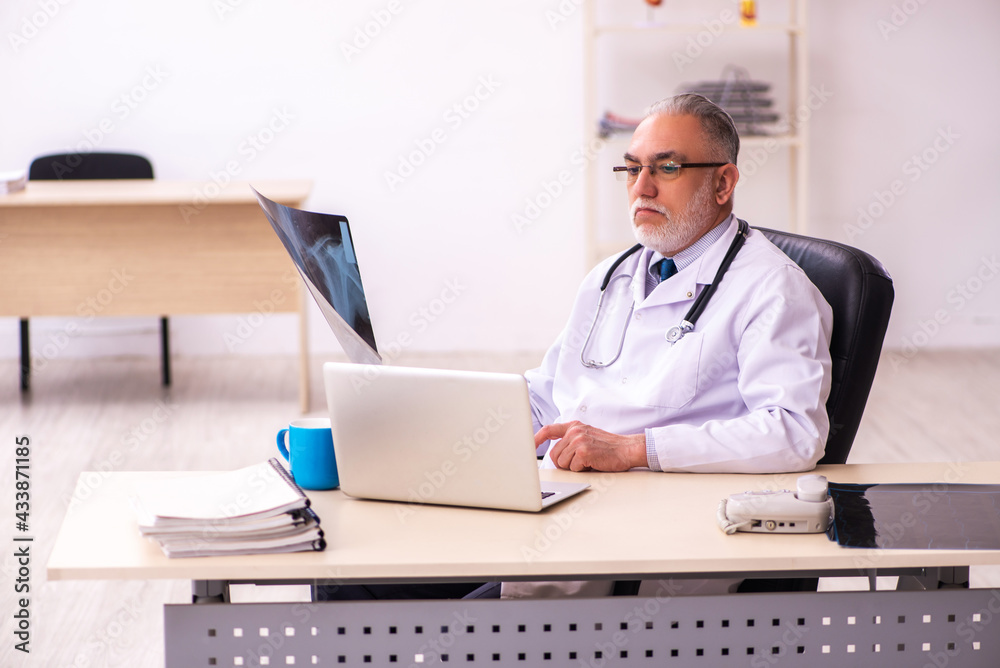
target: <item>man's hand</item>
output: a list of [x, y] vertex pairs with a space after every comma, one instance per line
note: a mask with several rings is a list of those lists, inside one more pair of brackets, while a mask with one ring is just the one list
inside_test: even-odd
[[645, 435], [639, 434], [627, 436], [609, 433], [577, 421], [567, 423], [553, 424], [542, 427], [535, 435], [536, 448], [547, 440], [556, 440], [549, 450], [550, 458], [557, 467], [577, 471], [595, 470], [600, 471], [625, 471], [631, 468], [647, 466]]

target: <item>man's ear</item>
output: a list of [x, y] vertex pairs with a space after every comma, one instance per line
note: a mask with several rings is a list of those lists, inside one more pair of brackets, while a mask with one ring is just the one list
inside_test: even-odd
[[715, 192], [717, 204], [723, 206], [732, 200], [734, 190], [739, 178], [739, 173], [738, 169], [735, 165], [730, 163], [721, 168], [718, 173]]

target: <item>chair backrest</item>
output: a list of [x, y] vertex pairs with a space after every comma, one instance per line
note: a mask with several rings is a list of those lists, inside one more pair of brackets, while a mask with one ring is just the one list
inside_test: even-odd
[[95, 179], [149, 179], [154, 178], [152, 165], [148, 159], [139, 155], [123, 153], [68, 153], [41, 156], [32, 161], [28, 176], [29, 180], [72, 180]]
[[830, 431], [821, 464], [837, 464], [846, 462], [861, 420], [877, 367], [890, 315], [894, 294], [891, 277], [879, 261], [863, 251], [840, 243], [768, 229], [757, 228], [802, 269], [824, 296], [833, 310], [833, 329], [830, 346], [832, 361], [832, 387], [826, 406], [830, 421]]

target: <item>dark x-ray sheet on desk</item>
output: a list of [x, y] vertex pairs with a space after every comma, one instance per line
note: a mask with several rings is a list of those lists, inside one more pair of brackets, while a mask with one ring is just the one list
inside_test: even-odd
[[829, 536], [843, 546], [892, 549], [1000, 549], [1000, 485], [931, 483], [923, 484], [843, 484], [831, 482], [828, 487], [835, 506], [835, 515]]

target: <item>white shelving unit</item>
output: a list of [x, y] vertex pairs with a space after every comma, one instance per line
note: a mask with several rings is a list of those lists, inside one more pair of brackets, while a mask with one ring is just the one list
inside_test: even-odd
[[[624, 216], [615, 219], [615, 231], [609, 235], [601, 223], [601, 204], [607, 197], [611, 161], [617, 160], [628, 144], [629, 134], [621, 133], [602, 141], [599, 136], [599, 123], [610, 102], [604, 92], [608, 88], [607, 73], [600, 72], [599, 49], [605, 40], [638, 40], [662, 36], [664, 42], [686, 38], [699, 50], [698, 60], [715, 63], [719, 72], [731, 62], [714, 60], [717, 56], [711, 49], [716, 42], [723, 42], [734, 33], [754, 34], [753, 39], [772, 45], [786, 39], [787, 96], [777, 134], [765, 136], [741, 136], [740, 168], [742, 176], [748, 156], [788, 153], [788, 230], [801, 233], [806, 232], [808, 144], [801, 116], [808, 113], [807, 98], [808, 90], [806, 0], [759, 0], [761, 11], [771, 14], [776, 8], [788, 16], [784, 21], [763, 20], [754, 27], [742, 27], [738, 21], [722, 21], [731, 14], [708, 15], [691, 21], [689, 11], [676, 21], [671, 20], [679, 4], [695, 11], [702, 4], [691, 0], [668, 0], [661, 7], [648, 10], [646, 19], [639, 21], [601, 21], [599, 9], [615, 8], [605, 0], [586, 0], [583, 19], [584, 45], [585, 144], [595, 150], [595, 158], [588, 163], [586, 178], [586, 247], [588, 267], [634, 243], [628, 228], [619, 224]], [[667, 96], [688, 79], [668, 70], [661, 78], [673, 81], [660, 97]], [[731, 11], [738, 18], [738, 2], [729, 2], [721, 12]], [[646, 63], [628, 62], [618, 69], [647, 67]], [[754, 171], [768, 169], [768, 164], [753, 164]], [[674, 57], [687, 57], [673, 49]], [[620, 9], [625, 0], [614, 0]], [[669, 59], [671, 54], [665, 49], [664, 58]]]

